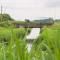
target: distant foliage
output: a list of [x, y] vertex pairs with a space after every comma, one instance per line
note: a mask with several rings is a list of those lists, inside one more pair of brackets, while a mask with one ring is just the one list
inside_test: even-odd
[[9, 14], [3, 14], [1, 15], [0, 13], [0, 21], [13, 21], [13, 20]]
[[14, 27], [14, 25], [10, 22], [13, 21], [14, 21], [14, 18], [13, 20], [9, 14], [3, 14], [1, 15], [0, 13], [0, 27], [6, 27], [4, 28], [9, 27]]
[[53, 24], [54, 22], [55, 21], [51, 18], [47, 18], [49, 19], [44, 19], [34, 20], [35, 23], [46, 24]]

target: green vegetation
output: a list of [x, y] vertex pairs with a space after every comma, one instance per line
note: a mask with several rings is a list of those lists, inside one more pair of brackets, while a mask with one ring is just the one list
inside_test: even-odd
[[20, 29], [17, 28], [13, 29], [15, 28], [11, 29], [3, 28], [1, 29], [0, 27], [0, 60], [35, 60], [33, 59], [38, 60], [60, 60], [60, 28], [54, 25], [55, 26], [49, 27], [47, 28], [46, 26], [43, 30], [43, 31], [37, 40], [33, 41], [33, 45], [31, 50], [30, 53], [28, 53], [27, 48], [27, 43], [25, 37], [25, 36], [27, 33], [28, 28], [27, 30], [23, 28], [18, 28]]
[[[28, 57], [27, 49], [26, 48], [26, 43], [24, 39], [23, 41], [23, 39], [25, 35], [26, 30], [24, 29], [4, 29], [6, 30], [1, 29], [0, 32], [0, 60], [25, 60], [23, 59], [28, 60], [27, 56]], [[7, 44], [6, 45], [6, 43], [7, 43]]]
[[[24, 23], [22, 24], [27, 23], [29, 22], [23, 22], [15, 21], [6, 21], [4, 17], [4, 21], [0, 23], [0, 60], [60, 60], [60, 23], [56, 23], [52, 26], [48, 26], [43, 28], [42, 30], [43, 30], [40, 35], [38, 39], [34, 40], [32, 44], [32, 48], [30, 52], [28, 52], [27, 47], [26, 35], [30, 32], [31, 29], [27, 28], [15, 28], [13, 24], [11, 23]], [[32, 22], [30, 22], [30, 23], [34, 23]], [[10, 19], [9, 17], [8, 19]]]
[[9, 14], [0, 14], [0, 22], [5, 21], [12, 21], [15, 20], [11, 18]]
[[37, 60], [60, 60], [60, 28], [58, 26], [54, 26], [52, 27], [48, 27], [50, 28], [45, 27], [44, 30], [41, 35], [40, 38], [38, 38], [34, 43], [33, 41], [33, 46], [31, 51], [32, 53], [32, 57], [33, 57]]
[[23, 38], [25, 35], [26, 30], [23, 28], [15, 28], [11, 29], [10, 27], [10, 29], [4, 28], [0, 28], [0, 42], [4, 41], [7, 42], [11, 40], [12, 33], [15, 34], [18, 39]]
[[12, 18], [10, 18], [12, 17], [8, 14], [0, 14], [0, 27], [8, 28], [9, 26], [10, 28], [13, 27], [15, 26], [10, 22], [15, 20]]
[[54, 22], [53, 18], [48, 18], [44, 19], [38, 19], [33, 21], [34, 23], [45, 24], [53, 24]]

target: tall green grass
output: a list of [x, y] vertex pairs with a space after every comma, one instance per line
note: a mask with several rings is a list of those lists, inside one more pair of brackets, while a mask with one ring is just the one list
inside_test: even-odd
[[[3, 28], [5, 29], [0, 29], [0, 42], [5, 41], [6, 41], [6, 42], [11, 40], [11, 35], [14, 34], [15, 34], [17, 38], [24, 38], [26, 31], [26, 30], [22, 28], [20, 29], [17, 28], [13, 29], [7, 29]], [[12, 34], [12, 32], [13, 32], [13, 33]]]
[[[26, 30], [24, 28], [20, 29], [22, 28], [18, 29], [10, 29], [0, 30], [0, 60], [26, 60], [30, 59], [29, 56], [26, 45], [27, 45], [26, 41], [24, 40], [23, 40], [26, 33]], [[9, 44], [6, 44], [7, 43]]]
[[60, 28], [52, 29], [48, 29], [48, 27], [45, 31], [44, 33], [43, 31], [43, 37], [45, 42], [44, 45], [48, 50], [50, 53], [48, 53], [48, 55], [51, 54], [49, 55], [53, 57], [49, 59], [56, 60], [60, 60]]
[[31, 56], [35, 58], [35, 60], [60, 60], [60, 28], [45, 28], [41, 35], [39, 39], [34, 42], [33, 41], [33, 46], [31, 52]]
[[27, 45], [27, 44], [25, 36], [27, 35], [28, 31], [29, 30], [22, 28], [17, 29], [19, 28], [17, 28], [13, 29], [15, 28], [11, 29], [0, 29], [0, 60], [60, 60], [60, 28], [56, 27], [58, 28], [51, 27], [53, 28], [49, 27], [51, 28], [44, 28], [43, 32], [41, 34], [38, 39], [33, 41], [32, 46], [32, 48], [30, 52], [28, 54]]

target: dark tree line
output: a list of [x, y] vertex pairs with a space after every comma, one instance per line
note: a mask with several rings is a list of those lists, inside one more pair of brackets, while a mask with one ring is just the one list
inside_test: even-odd
[[3, 21], [13, 21], [14, 19], [13, 20], [9, 14], [0, 14], [0, 22]]

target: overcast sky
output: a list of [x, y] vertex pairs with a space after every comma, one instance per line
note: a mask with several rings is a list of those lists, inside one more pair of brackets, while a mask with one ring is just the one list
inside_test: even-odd
[[[45, 17], [49, 17], [60, 18], [60, 0], [0, 0], [0, 7], [2, 3], [3, 9], [3, 13], [9, 13], [14, 19], [18, 20], [22, 20], [26, 18], [32, 19], [33, 18]], [[1, 12], [1, 8], [0, 10]]]

